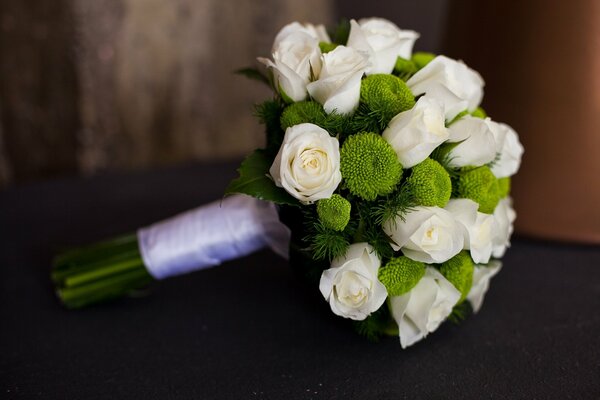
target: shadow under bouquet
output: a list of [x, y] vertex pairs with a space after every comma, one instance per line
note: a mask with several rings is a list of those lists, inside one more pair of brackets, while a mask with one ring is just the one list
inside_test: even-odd
[[140, 230], [134, 235], [58, 256], [53, 274], [59, 296], [68, 307], [78, 307], [124, 294], [147, 282], [211, 266], [267, 246], [290, 259], [290, 263], [325, 300], [335, 315], [352, 320], [357, 331], [374, 340], [383, 335], [397, 335], [404, 349], [436, 330], [445, 319], [459, 320], [480, 309], [491, 278], [501, 269], [500, 260], [509, 244], [515, 214], [509, 197], [510, 178], [519, 168], [523, 149], [513, 128], [494, 121], [480, 108], [484, 83], [480, 75], [462, 62], [440, 55], [411, 51], [419, 33], [402, 29], [384, 19], [374, 18], [342, 23], [328, 35], [324, 27], [294, 22], [284, 27], [275, 37], [271, 58], [258, 58], [267, 69], [247, 68], [239, 72], [270, 85], [275, 96], [256, 107], [256, 115], [266, 127], [266, 146], [247, 157], [239, 169], [239, 177], [228, 186], [225, 199]]

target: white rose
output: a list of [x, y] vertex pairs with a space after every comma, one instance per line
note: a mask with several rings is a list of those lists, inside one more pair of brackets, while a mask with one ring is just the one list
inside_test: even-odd
[[330, 269], [324, 271], [321, 278], [319, 288], [324, 298], [328, 301], [333, 312], [337, 315], [355, 320], [362, 320], [381, 307], [387, 297], [387, 291], [385, 287], [377, 278], [380, 265], [380, 260], [377, 256], [372, 246], [366, 243], [355, 243], [350, 246], [344, 256], [333, 260]]
[[[449, 153], [449, 165], [453, 167], [476, 166], [481, 166], [494, 160], [499, 146], [496, 140], [496, 136], [492, 130], [497, 128], [498, 124], [492, 122], [489, 118], [483, 119], [470, 116], [466, 116], [451, 124], [448, 128], [450, 135], [448, 142], [459, 142]], [[503, 140], [503, 136], [498, 138], [498, 140]], [[498, 136], [502, 135], [499, 131]]]
[[494, 235], [492, 241], [493, 248], [492, 253], [494, 257], [501, 258], [504, 254], [506, 250], [510, 245], [510, 238], [513, 232], [513, 223], [516, 218], [516, 213], [512, 207], [512, 200], [510, 197], [506, 197], [501, 199], [495, 209], [493, 215], [495, 219], [496, 228], [494, 231]]
[[401, 347], [405, 348], [424, 338], [429, 333], [434, 332], [450, 314], [461, 297], [461, 293], [438, 271], [432, 267], [427, 267], [424, 275], [415, 287], [405, 294], [390, 298], [391, 313], [398, 325]]
[[307, 87], [307, 90], [314, 99], [323, 105], [324, 109], [327, 113], [331, 113], [335, 111], [340, 114], [351, 114], [359, 104], [360, 94], [361, 79], [369, 64], [367, 58], [355, 50], [345, 46], [338, 46], [333, 50], [323, 55], [321, 73], [318, 80], [310, 83]]
[[405, 111], [397, 115], [390, 121], [388, 126], [382, 134], [383, 138], [394, 148], [399, 160], [404, 168], [410, 168], [426, 159], [432, 152], [435, 148], [448, 139], [449, 133], [445, 126], [443, 105], [437, 100], [423, 96], [419, 99], [411, 110]]
[[280, 149], [269, 171], [277, 186], [282, 187], [293, 196], [306, 204], [321, 199], [331, 197], [341, 180], [339, 143], [337, 139], [329, 135], [327, 131], [313, 124], [303, 123], [291, 127], [287, 129]]
[[446, 120], [450, 121], [458, 114], [464, 110], [474, 111], [479, 105], [483, 97], [483, 90], [484, 82], [480, 75], [475, 71], [466, 66], [462, 61], [458, 61], [442, 56], [438, 56], [416, 73], [406, 83], [416, 97], [421, 94], [441, 100], [445, 106]]
[[301, 101], [305, 99], [307, 95], [307, 86], [312, 76], [318, 76], [321, 69], [321, 53], [318, 40], [309, 34], [302, 31], [295, 31], [287, 33], [277, 41], [275, 43], [272, 55], [274, 61], [264, 58], [257, 59], [272, 70], [274, 82], [276, 88], [284, 98], [288, 98], [294, 101]]
[[454, 220], [453, 216], [447, 211], [438, 207], [426, 207], [418, 206], [405, 215], [405, 222], [399, 216], [395, 220], [389, 220], [384, 224], [383, 229], [392, 240], [391, 244], [394, 250], [401, 250], [404, 255], [414, 260], [429, 263], [442, 263], [453, 257], [463, 249], [464, 239], [464, 228]]
[[367, 71], [367, 74], [377, 74], [379, 73], [388, 74], [392, 72], [398, 57], [410, 59], [412, 55], [412, 50], [414, 43], [420, 34], [411, 30], [401, 30], [393, 23], [387, 20], [379, 18], [369, 18], [367, 19], [361, 19], [358, 23], [354, 20], [351, 20], [351, 28], [347, 43], [347, 46], [363, 52], [368, 55], [372, 65]]
[[504, 140], [502, 140], [502, 145], [498, 150], [500, 157], [493, 165], [491, 169], [494, 175], [498, 178], [508, 177], [513, 175], [519, 170], [524, 149], [519, 140], [517, 133], [509, 126], [499, 122], [498, 127], [499, 130], [503, 131]]
[[279, 44], [288, 36], [293, 33], [300, 32], [307, 34], [316, 39], [320, 42], [331, 42], [330, 38], [325, 29], [324, 25], [315, 25], [308, 23], [302, 24], [298, 22], [292, 22], [281, 29], [276, 36], [274, 42], [273, 47], [273, 51], [275, 51]]
[[490, 214], [478, 212], [479, 204], [469, 199], [451, 199], [448, 203], [445, 208], [452, 214], [456, 221], [464, 226], [466, 235], [465, 238], [464, 248], [470, 251], [471, 257], [475, 263], [487, 263], [491, 257], [492, 249], [492, 239], [497, 229], [494, 216]]
[[472, 286], [467, 296], [467, 300], [471, 303], [474, 312], [478, 312], [482, 305], [486, 293], [489, 287], [489, 283], [492, 277], [496, 275], [502, 267], [502, 263], [497, 260], [493, 260], [486, 265], [475, 265], [473, 276], [473, 281]]

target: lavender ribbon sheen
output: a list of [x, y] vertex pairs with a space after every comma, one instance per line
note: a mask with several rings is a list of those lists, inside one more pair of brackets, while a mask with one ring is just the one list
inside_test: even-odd
[[156, 279], [162, 279], [218, 265], [225, 261], [242, 257], [265, 247], [269, 247], [278, 254], [287, 259], [290, 234], [289, 229], [279, 221], [278, 213], [274, 204], [243, 195], [236, 195], [196, 208], [137, 231], [139, 246], [143, 261], [149, 273]]

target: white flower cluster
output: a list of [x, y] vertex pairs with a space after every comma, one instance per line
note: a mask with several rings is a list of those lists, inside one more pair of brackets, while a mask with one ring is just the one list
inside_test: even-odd
[[[384, 223], [383, 230], [389, 237], [394, 250], [413, 260], [427, 264], [424, 276], [408, 293], [388, 298], [392, 316], [398, 324], [402, 347], [410, 346], [436, 329], [449, 316], [462, 294], [432, 265], [446, 262], [465, 249], [476, 265], [471, 290], [466, 297], [476, 312], [480, 307], [491, 277], [500, 270], [500, 262], [491, 258], [501, 258], [510, 242], [515, 215], [509, 196], [499, 201], [493, 212], [489, 214], [478, 211], [480, 205], [469, 198], [452, 198], [443, 208], [435, 206], [416, 206], [411, 212]], [[408, 79], [405, 83], [417, 100], [414, 107], [393, 117], [381, 135], [394, 150], [403, 168], [410, 168], [426, 160], [439, 145], [451, 143], [447, 156], [451, 168], [489, 166], [495, 178], [508, 178], [519, 170], [523, 149], [516, 133], [509, 125], [460, 113], [476, 111], [482, 101], [484, 82], [480, 75], [462, 62], [438, 55]], [[364, 75], [391, 74], [398, 58], [411, 59], [413, 44], [420, 34], [409, 30], [402, 30], [388, 20], [372, 18], [352, 22], [347, 42], [322, 55], [319, 42], [331, 42], [323, 27], [297, 23], [289, 24], [280, 31], [273, 44], [272, 59], [258, 59], [271, 69], [275, 87], [283, 99], [290, 103], [311, 99], [320, 103], [327, 114], [352, 115], [359, 105], [361, 85]], [[288, 128], [279, 151], [269, 171], [274, 183], [305, 204], [331, 197], [341, 183], [339, 141], [324, 129], [311, 123], [303, 123]], [[386, 287], [377, 279], [381, 261], [369, 243], [351, 244], [345, 256], [336, 258], [322, 275], [319, 289], [336, 315], [362, 321], [383, 305], [388, 295]]]

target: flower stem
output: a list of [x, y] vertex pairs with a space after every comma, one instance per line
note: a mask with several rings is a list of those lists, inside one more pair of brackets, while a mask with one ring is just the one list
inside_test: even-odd
[[117, 238], [81, 248], [70, 250], [56, 257], [53, 265], [52, 278], [55, 283], [57, 294], [65, 306], [69, 308], [78, 308], [124, 296], [151, 283], [153, 279], [146, 270], [138, 247], [137, 238], [135, 234]]

